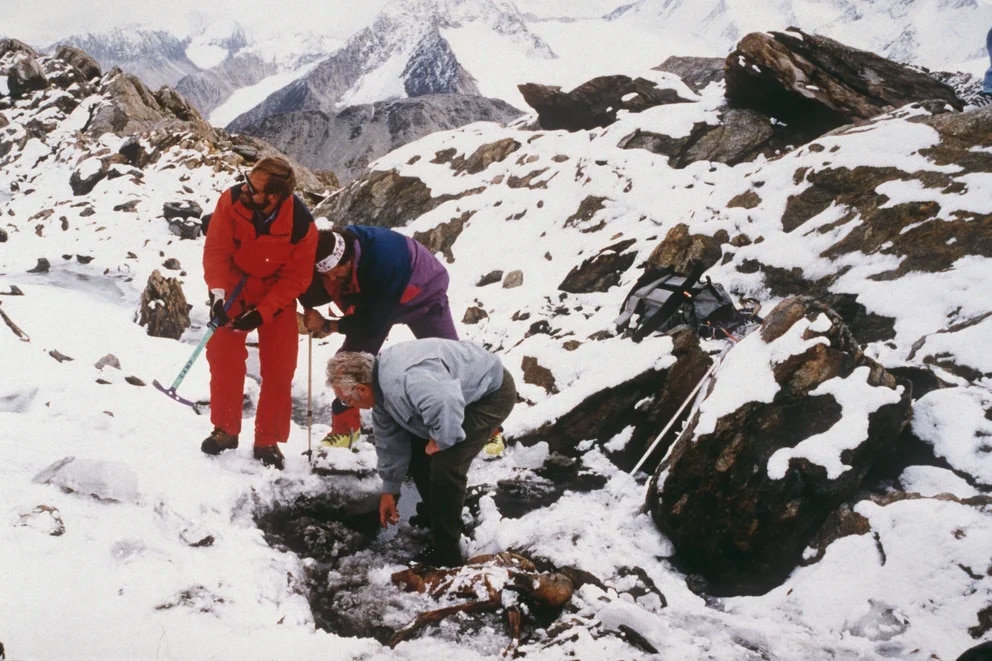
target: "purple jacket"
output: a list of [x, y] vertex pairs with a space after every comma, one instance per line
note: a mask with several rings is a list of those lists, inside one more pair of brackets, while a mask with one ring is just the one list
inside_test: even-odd
[[441, 301], [445, 301], [449, 280], [445, 267], [419, 242], [387, 228], [348, 225], [345, 229], [355, 236], [352, 282], [357, 284], [358, 291], [342, 295], [337, 301], [324, 288], [320, 274], [315, 271], [309, 289], [298, 298], [304, 307], [313, 308], [333, 302], [347, 315], [339, 320], [339, 330], [347, 336], [375, 337], [381, 335], [392, 325], [420, 315]]

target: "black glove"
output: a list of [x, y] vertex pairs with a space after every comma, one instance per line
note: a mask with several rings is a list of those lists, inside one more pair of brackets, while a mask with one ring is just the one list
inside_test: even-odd
[[224, 290], [219, 288], [210, 290], [209, 295], [209, 304], [211, 312], [211, 321], [217, 328], [228, 324], [229, 318], [225, 310], [225, 294]]
[[232, 328], [241, 331], [250, 331], [255, 329], [262, 325], [263, 321], [261, 314], [253, 307], [246, 310], [234, 319], [231, 323]]

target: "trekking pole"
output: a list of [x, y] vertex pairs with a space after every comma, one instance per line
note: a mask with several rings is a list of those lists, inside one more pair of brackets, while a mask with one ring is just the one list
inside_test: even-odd
[[[165, 388], [158, 380], [153, 380], [153, 385], [159, 390], [175, 401], [191, 407], [195, 412], [199, 413], [196, 403], [180, 396], [176, 391], [188, 372], [219, 325], [215, 317], [208, 322], [205, 334], [169, 388]], [[247, 280], [245, 275], [236, 286], [224, 306], [225, 313], [229, 310]]]
[[626, 486], [627, 481], [633, 477], [646, 461], [677, 420], [682, 412], [690, 402], [694, 400], [697, 394], [722, 361], [725, 351], [708, 369], [680, 406], [637, 463], [629, 473], [625, 474], [623, 481], [616, 487], [615, 494], [620, 493], [622, 487]]
[[309, 461], [312, 465], [312, 420], [313, 416], [312, 401], [312, 389], [313, 333], [308, 330], [308, 365], [307, 378], [308, 382], [307, 405], [307, 415], [308, 447], [305, 453]]

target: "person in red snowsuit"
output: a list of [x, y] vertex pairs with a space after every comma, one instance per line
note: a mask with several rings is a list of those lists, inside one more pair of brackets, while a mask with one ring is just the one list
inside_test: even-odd
[[[312, 215], [301, 200], [293, 194], [296, 176], [288, 162], [281, 158], [272, 157], [260, 159], [243, 182], [223, 192], [210, 219], [203, 254], [204, 277], [210, 294], [211, 316], [218, 327], [205, 348], [210, 370], [210, 415], [214, 430], [201, 446], [203, 453], [216, 454], [237, 447], [242, 423], [242, 409], [247, 356], [246, 341], [249, 332], [257, 329], [261, 384], [254, 429], [254, 457], [266, 465], [282, 469], [285, 460], [277, 444], [286, 442], [290, 432], [291, 384], [297, 363], [298, 345], [295, 309], [297, 296], [308, 287], [314, 266], [317, 234]], [[232, 295], [244, 280], [236, 297]]]

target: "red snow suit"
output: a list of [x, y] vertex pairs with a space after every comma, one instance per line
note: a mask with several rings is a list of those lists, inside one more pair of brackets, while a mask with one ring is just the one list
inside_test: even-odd
[[[242, 278], [248, 276], [240, 294], [227, 313], [232, 319], [251, 306], [255, 306], [264, 321], [257, 329], [261, 384], [255, 423], [255, 446], [264, 447], [287, 441], [290, 428], [292, 379], [297, 364], [298, 338], [295, 310], [297, 297], [308, 287], [314, 267], [317, 233], [311, 214], [297, 197], [291, 196], [281, 203], [268, 227], [257, 231], [253, 212], [240, 203], [240, 185], [227, 190], [221, 195], [210, 222], [203, 253], [204, 278], [208, 289], [223, 289], [228, 297]], [[236, 436], [241, 431], [244, 389], [247, 367], [246, 333], [224, 326], [217, 329], [205, 348], [210, 370], [210, 413], [212, 425]]]

